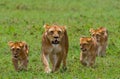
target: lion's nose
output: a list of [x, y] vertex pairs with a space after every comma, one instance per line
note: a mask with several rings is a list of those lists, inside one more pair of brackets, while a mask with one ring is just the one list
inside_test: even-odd
[[80, 47], [80, 49], [85, 49], [82, 47]]
[[56, 39], [60, 37], [56, 36], [54, 38]]

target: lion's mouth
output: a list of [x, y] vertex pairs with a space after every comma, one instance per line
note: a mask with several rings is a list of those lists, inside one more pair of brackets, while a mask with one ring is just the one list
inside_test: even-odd
[[86, 50], [87, 52], [87, 49], [83, 49], [85, 50], [81, 50], [85, 52]]
[[18, 58], [19, 56], [19, 54], [14, 54], [14, 56], [13, 54], [14, 58]]
[[14, 58], [18, 58], [18, 56], [16, 55], [14, 55]]
[[99, 43], [100, 39], [101, 38], [96, 38]]
[[59, 44], [59, 41], [57, 40], [53, 41], [52, 40], [52, 44]]
[[84, 52], [88, 50], [86, 49], [81, 48], [81, 50]]

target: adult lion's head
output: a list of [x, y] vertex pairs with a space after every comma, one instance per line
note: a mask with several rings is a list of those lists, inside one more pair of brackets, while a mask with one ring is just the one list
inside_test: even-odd
[[64, 26], [60, 26], [54, 25], [50, 26], [48, 25], [44, 25], [45, 30], [45, 34], [49, 40], [51, 44], [57, 44], [61, 43], [62, 39], [64, 35], [64, 33], [66, 30]]

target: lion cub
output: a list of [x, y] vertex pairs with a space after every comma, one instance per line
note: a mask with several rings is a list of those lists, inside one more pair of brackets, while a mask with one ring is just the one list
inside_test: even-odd
[[100, 56], [105, 56], [106, 52], [107, 43], [108, 39], [108, 33], [106, 29], [107, 28], [101, 27], [100, 28], [93, 30], [95, 29], [90, 29], [90, 32], [93, 38], [97, 41], [98, 45], [98, 50], [97, 55]]
[[87, 66], [93, 66], [95, 62], [97, 50], [97, 44], [95, 40], [93, 39], [95, 38], [87, 37], [81, 37], [80, 40], [80, 47], [81, 51], [80, 56], [80, 63], [81, 61], [82, 65]]
[[68, 50], [68, 39], [67, 32], [65, 28], [65, 27], [54, 25], [50, 26], [48, 25], [44, 25], [45, 31], [43, 34], [42, 39], [42, 61], [44, 65], [44, 68], [46, 69], [44, 69], [46, 73], [50, 73], [51, 72], [51, 68], [50, 70], [48, 59], [49, 61], [49, 58], [52, 65], [52, 72], [53, 72], [57, 71], [60, 67], [61, 62], [63, 62], [63, 68], [65, 71], [66, 67], [66, 61]]
[[[22, 70], [27, 70], [28, 62], [28, 45], [24, 42], [9, 42], [8, 45], [9, 45], [12, 52], [12, 60], [15, 70], [18, 71], [24, 69]], [[19, 65], [20, 62], [20, 67]]]

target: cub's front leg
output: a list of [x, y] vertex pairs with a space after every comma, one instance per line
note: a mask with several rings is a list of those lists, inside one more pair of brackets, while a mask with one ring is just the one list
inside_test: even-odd
[[27, 70], [28, 63], [28, 59], [26, 58], [27, 59], [20, 60], [20, 65], [19, 70]]
[[80, 61], [82, 65], [86, 66], [87, 65], [86, 60], [86, 56], [82, 53], [80, 53]]
[[95, 53], [94, 55], [92, 55], [88, 56], [88, 64], [89, 62], [88, 66], [93, 67], [95, 63], [96, 55]]
[[107, 44], [105, 44], [104, 46], [103, 44], [101, 55], [103, 58], [106, 54], [106, 50]]
[[18, 71], [19, 70], [18, 67], [18, 59], [13, 57], [12, 60], [15, 70]]

